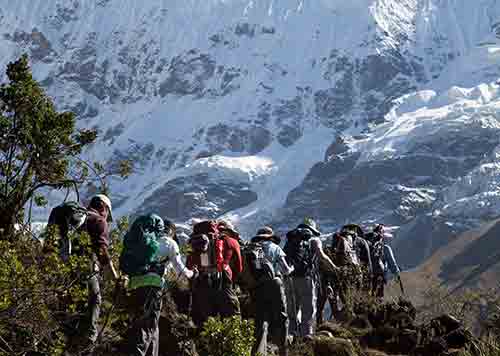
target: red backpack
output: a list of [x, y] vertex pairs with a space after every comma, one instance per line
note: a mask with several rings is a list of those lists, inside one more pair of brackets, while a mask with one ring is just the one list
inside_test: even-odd
[[[213, 220], [206, 220], [198, 223], [193, 226], [193, 231], [190, 238], [189, 243], [191, 245], [192, 251], [188, 258], [187, 263], [189, 268], [196, 266], [199, 268], [200, 272], [223, 272], [225, 241], [220, 235], [217, 222]], [[202, 258], [202, 254], [207, 253], [209, 259]]]

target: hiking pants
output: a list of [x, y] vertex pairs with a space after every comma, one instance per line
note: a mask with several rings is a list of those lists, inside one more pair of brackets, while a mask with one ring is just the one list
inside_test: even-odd
[[258, 286], [252, 295], [254, 297], [256, 305], [255, 328], [255, 335], [256, 341], [252, 350], [252, 356], [258, 353], [263, 356], [267, 356], [267, 340], [269, 333], [272, 341], [279, 347], [279, 356], [288, 356], [288, 322], [287, 306], [284, 286], [281, 278], [276, 278], [264, 282]]
[[316, 325], [318, 326], [323, 323], [323, 314], [326, 303], [328, 301], [330, 305], [331, 309], [331, 315], [333, 316], [337, 306], [336, 299], [335, 295], [332, 296], [328, 295], [328, 287], [334, 288], [334, 284], [333, 282], [334, 278], [325, 272], [325, 273], [321, 274], [320, 281], [318, 286], [317, 311]]
[[385, 274], [381, 274], [377, 273], [379, 274], [374, 274], [373, 278], [372, 287], [372, 293], [375, 297], [380, 298], [384, 298], [384, 290], [386, 282]]
[[89, 340], [92, 344], [96, 342], [98, 335], [98, 323], [99, 319], [102, 300], [100, 286], [100, 277], [99, 273], [94, 273], [89, 279], [87, 283], [88, 295], [88, 309], [87, 313], [88, 337]]
[[131, 325], [130, 336], [129, 340], [130, 344], [129, 350], [131, 356], [158, 356], [159, 350], [159, 322], [162, 304], [162, 289], [158, 287], [142, 287], [131, 291], [130, 301]]
[[219, 301], [216, 305], [216, 314], [224, 318], [230, 317], [236, 315], [240, 315], [240, 304], [233, 284], [225, 272], [223, 272], [223, 278], [222, 287], [220, 290], [216, 290], [216, 300]]
[[219, 315], [224, 318], [240, 314], [240, 305], [232, 283], [227, 276], [223, 273], [222, 280], [218, 281], [211, 279], [206, 275], [201, 274], [193, 283], [192, 288], [191, 315], [193, 321], [197, 327], [201, 327], [206, 320], [210, 317]]
[[[294, 315], [294, 321], [295, 325], [292, 325], [294, 332], [303, 337], [314, 334], [314, 325], [316, 317], [317, 297], [316, 283], [313, 277], [293, 277], [293, 297], [295, 301], [295, 311], [289, 313]], [[301, 316], [301, 320], [299, 324], [297, 321], [297, 316], [300, 310]]]

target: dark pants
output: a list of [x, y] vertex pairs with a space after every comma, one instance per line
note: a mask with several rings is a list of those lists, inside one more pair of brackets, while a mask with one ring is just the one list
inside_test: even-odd
[[[313, 335], [314, 331], [314, 325], [316, 320], [317, 304], [317, 297], [316, 282], [313, 277], [293, 277], [292, 279], [287, 281], [287, 293], [288, 309], [287, 307], [290, 323], [290, 332], [295, 336], [300, 336], [304, 337], [309, 335]], [[301, 316], [300, 324], [297, 317], [300, 310]]]
[[129, 337], [130, 345], [129, 350], [131, 356], [158, 356], [159, 348], [159, 322], [162, 303], [162, 289], [158, 287], [144, 287], [136, 289], [131, 292], [130, 301], [131, 327], [130, 338]]
[[220, 316], [224, 318], [240, 314], [240, 305], [232, 283], [225, 273], [219, 278], [209, 278], [209, 276], [201, 274], [193, 283], [192, 290], [192, 297], [191, 314], [193, 321], [197, 327], [202, 327], [203, 323], [211, 316]]
[[97, 339], [98, 335], [98, 323], [99, 319], [102, 300], [100, 286], [100, 275], [96, 273], [90, 277], [87, 283], [88, 293], [88, 310], [87, 312], [88, 338], [91, 343], [95, 343]]
[[378, 298], [384, 298], [384, 290], [386, 282], [386, 279], [384, 274], [376, 274], [373, 276], [372, 291], [372, 295], [373, 295]]
[[323, 312], [327, 301], [330, 303], [331, 311], [333, 316], [337, 307], [336, 298], [336, 294], [334, 293], [331, 295], [328, 294], [328, 287], [335, 288], [334, 279], [335, 278], [325, 273], [320, 276], [320, 284], [318, 288], [317, 314], [316, 316], [317, 318], [317, 327], [323, 323]]
[[288, 329], [289, 323], [287, 311], [287, 305], [285, 291], [283, 283], [280, 278], [275, 278], [259, 285], [252, 295], [254, 296], [256, 305], [255, 332], [256, 342], [252, 350], [252, 355], [259, 353], [263, 356], [266, 356], [267, 342], [267, 337], [270, 333], [271, 340], [279, 347], [279, 355], [284, 356], [288, 355]]

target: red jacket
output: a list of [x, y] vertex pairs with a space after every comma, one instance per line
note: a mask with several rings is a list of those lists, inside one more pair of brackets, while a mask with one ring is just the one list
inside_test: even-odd
[[243, 263], [241, 255], [240, 246], [239, 242], [235, 239], [228, 236], [224, 236], [224, 241], [225, 239], [226, 245], [224, 251], [224, 266], [227, 271], [227, 265], [229, 268], [229, 276], [231, 280], [235, 280], [239, 273], [241, 273], [243, 269]]
[[[228, 236], [223, 235], [222, 239], [223, 245], [222, 256], [216, 256], [216, 261], [211, 262], [217, 264], [213, 266], [220, 272], [223, 270], [229, 275], [227, 276], [233, 281], [237, 275], [243, 271], [243, 263], [241, 255], [239, 242], [235, 239]], [[196, 266], [200, 269], [201, 263], [201, 257], [200, 253], [191, 253], [187, 258], [186, 265], [190, 270]]]

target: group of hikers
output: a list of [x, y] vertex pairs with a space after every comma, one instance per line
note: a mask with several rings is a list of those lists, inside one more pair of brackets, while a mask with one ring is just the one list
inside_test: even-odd
[[67, 202], [53, 209], [49, 218], [49, 225], [57, 226], [60, 237], [59, 250], [64, 260], [72, 253], [71, 239], [66, 237], [72, 230], [87, 232], [91, 239], [92, 272], [88, 280], [88, 320], [84, 331], [90, 344], [95, 343], [98, 335], [98, 323], [102, 301], [100, 289], [104, 269], [110, 269], [112, 278], [118, 281], [125, 276], [130, 302], [130, 355], [158, 355], [159, 343], [159, 324], [163, 295], [168, 286], [166, 272], [172, 270], [188, 279], [191, 289], [190, 313], [194, 323], [199, 329], [210, 316], [228, 317], [240, 314], [240, 295], [247, 295], [254, 306], [255, 333], [256, 341], [251, 354], [266, 355], [268, 337], [278, 347], [280, 356], [288, 355], [288, 347], [294, 339], [311, 337], [317, 325], [322, 324], [325, 304], [329, 300], [332, 318], [350, 317], [350, 294], [354, 289], [374, 298], [383, 298], [389, 271], [398, 277], [400, 271], [391, 248], [386, 241], [388, 234], [382, 224], [375, 225], [371, 232], [364, 233], [360, 226], [353, 224], [344, 225], [338, 232], [322, 234], [314, 220], [309, 218], [287, 233], [283, 248], [281, 238], [268, 226], [261, 227], [249, 240], [243, 239], [236, 228], [228, 220], [203, 220], [194, 224], [186, 244], [186, 258], [181, 254], [175, 224], [153, 213], [139, 216], [132, 223], [125, 235], [118, 269], [114, 266], [108, 250], [110, 242], [109, 234], [112, 217], [112, 202], [106, 195], [98, 194], [92, 198], [86, 209], [76, 202]]

